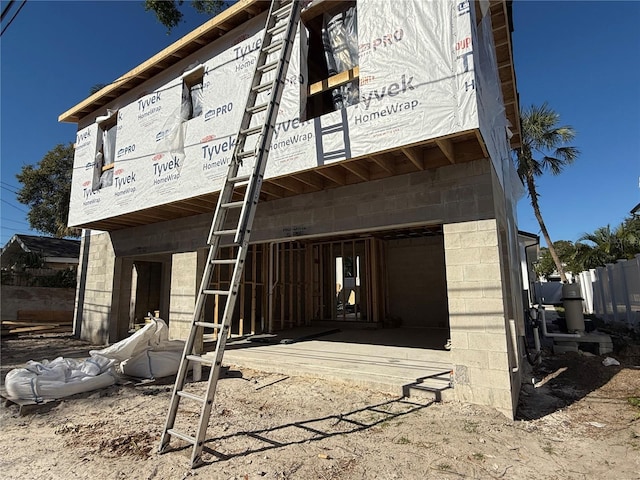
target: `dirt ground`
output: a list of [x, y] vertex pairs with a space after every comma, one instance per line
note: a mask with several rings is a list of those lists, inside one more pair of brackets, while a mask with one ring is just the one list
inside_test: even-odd
[[[204, 479], [539, 479], [640, 479], [640, 345], [617, 343], [613, 356], [622, 366], [602, 366], [603, 357], [574, 354], [545, 355], [543, 364], [532, 372], [533, 381], [523, 386], [517, 421], [512, 421], [491, 408], [455, 403], [440, 404], [397, 397], [314, 378], [274, 375], [232, 366], [220, 383], [208, 432], [207, 447], [215, 453], [204, 454], [205, 464], [196, 470], [189, 469], [190, 448], [175, 449], [159, 456], [157, 449], [170, 398], [171, 378], [163, 383], [118, 385], [53, 402], [21, 417], [16, 404], [4, 404], [0, 410], [0, 475], [6, 479], [178, 479], [197, 477]], [[2, 339], [1, 376], [30, 360], [84, 357], [92, 346], [60, 333]], [[205, 384], [201, 381], [190, 387], [203, 392]], [[198, 414], [195, 405], [190, 418], [195, 424]]]

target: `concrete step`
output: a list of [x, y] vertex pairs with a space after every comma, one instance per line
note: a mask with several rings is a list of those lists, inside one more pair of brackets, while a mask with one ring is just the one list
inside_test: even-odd
[[440, 402], [448, 401], [453, 399], [453, 390], [450, 383], [450, 377], [449, 372], [444, 372], [430, 376], [418, 379], [414, 382], [403, 385], [403, 396], [418, 400], [422, 400]]

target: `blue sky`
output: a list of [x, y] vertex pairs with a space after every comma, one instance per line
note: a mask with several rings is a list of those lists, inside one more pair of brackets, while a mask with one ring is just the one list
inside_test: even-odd
[[[542, 212], [553, 239], [577, 240], [582, 234], [607, 225], [617, 226], [640, 200], [640, 67], [637, 60], [640, 44], [640, 2], [555, 1], [551, 2], [516, 0], [514, 4], [514, 27], [513, 38], [516, 70], [521, 106], [546, 102], [560, 114], [562, 122], [573, 126], [579, 132], [574, 143], [582, 152], [576, 163], [559, 176], [546, 175], [538, 181]], [[0, 39], [0, 182], [0, 245], [4, 245], [14, 233], [31, 233], [26, 218], [27, 207], [17, 202], [14, 191], [20, 188], [15, 176], [24, 164], [36, 164], [55, 144], [75, 141], [75, 125], [57, 123], [58, 116], [88, 96], [89, 90], [94, 84], [111, 82], [207, 20], [187, 9], [185, 23], [168, 35], [152, 14], [144, 11], [141, 1], [28, 1]], [[538, 234], [539, 229], [526, 196], [518, 205], [519, 229]]]

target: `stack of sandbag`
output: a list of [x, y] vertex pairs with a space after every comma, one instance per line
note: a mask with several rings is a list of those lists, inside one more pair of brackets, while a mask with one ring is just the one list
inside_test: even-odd
[[151, 318], [148, 324], [130, 337], [101, 350], [91, 350], [89, 359], [81, 360], [58, 357], [52, 361], [44, 360], [40, 362], [29, 361], [26, 367], [12, 370], [5, 377], [5, 386], [8, 398], [39, 402], [61, 398], [71, 395], [106, 387], [115, 383], [119, 374], [139, 378], [152, 379], [176, 374], [180, 363], [184, 342], [168, 340], [168, 325], [161, 318]]

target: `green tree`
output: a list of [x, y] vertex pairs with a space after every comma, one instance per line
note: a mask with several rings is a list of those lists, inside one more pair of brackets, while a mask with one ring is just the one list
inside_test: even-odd
[[67, 145], [59, 144], [51, 150], [35, 165], [25, 165], [16, 176], [18, 180], [23, 186], [19, 190], [17, 196], [18, 201], [30, 207], [27, 218], [31, 227], [35, 230], [61, 238], [70, 236], [75, 237], [79, 236], [81, 230], [67, 226], [69, 209], [74, 153], [73, 143]]
[[[180, 9], [185, 0], [145, 0], [144, 5], [145, 10], [154, 12], [159, 22], [167, 28], [167, 34], [169, 34], [173, 28], [179, 25], [183, 18], [183, 14]], [[192, 7], [199, 13], [207, 15], [211, 17], [216, 15], [236, 1], [214, 0], [193, 0], [191, 3]]]
[[561, 173], [564, 168], [572, 163], [579, 155], [578, 148], [565, 145], [575, 137], [575, 131], [570, 125], [558, 126], [560, 119], [559, 114], [552, 110], [546, 102], [540, 106], [533, 105], [521, 112], [522, 142], [522, 147], [516, 150], [516, 166], [520, 178], [526, 186], [533, 210], [552, 257], [562, 281], [566, 284], [567, 280], [563, 266], [556, 252], [543, 219], [538, 201], [539, 197], [536, 186], [536, 178], [541, 176], [545, 171], [549, 171], [554, 175]]
[[[572, 242], [564, 240], [560, 240], [553, 243], [553, 246], [561, 262], [567, 271], [576, 272], [574, 262], [575, 247]], [[538, 276], [543, 276], [547, 278], [557, 272], [557, 268], [548, 248], [543, 246], [540, 250], [540, 256], [538, 262], [535, 266], [535, 271]]]
[[613, 229], [608, 225], [597, 229], [592, 233], [583, 235], [576, 243], [575, 260], [580, 265], [582, 270], [586, 270], [604, 265], [608, 263], [612, 263], [619, 259], [631, 259], [635, 255], [640, 253], [640, 219], [636, 217], [626, 218], [617, 228]]

